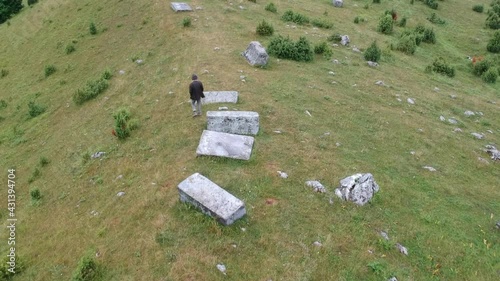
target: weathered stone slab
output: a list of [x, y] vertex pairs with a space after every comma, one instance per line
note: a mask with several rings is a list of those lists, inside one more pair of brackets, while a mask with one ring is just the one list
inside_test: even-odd
[[246, 210], [243, 202], [199, 173], [195, 173], [181, 182], [178, 186], [180, 201], [190, 203], [197, 207], [204, 213], [215, 218], [223, 224], [228, 226], [246, 214]]
[[259, 115], [257, 112], [245, 111], [207, 111], [207, 130], [212, 131], [228, 133], [232, 134], [251, 135], [256, 135], [259, 130]]
[[192, 11], [192, 9], [187, 3], [181, 2], [171, 2], [171, 7], [175, 12], [184, 11]]
[[267, 64], [269, 57], [264, 47], [257, 41], [251, 41], [246, 50], [242, 54], [246, 59], [252, 66], [263, 66]]
[[224, 157], [232, 158], [234, 159], [249, 160], [251, 154], [254, 141], [254, 138], [250, 136], [245, 136], [220, 132], [216, 132], [207, 130], [204, 130], [201, 137], [196, 153], [199, 155], [204, 155]]
[[343, 179], [340, 182], [340, 187], [335, 190], [335, 194], [340, 198], [347, 201], [351, 201], [361, 206], [365, 204], [372, 198], [375, 193], [379, 191], [379, 187], [370, 173], [363, 174], [359, 173]]
[[205, 93], [204, 91], [205, 98], [202, 99], [202, 104], [219, 103], [237, 103], [238, 99], [238, 94], [240, 94], [236, 91], [206, 91]]

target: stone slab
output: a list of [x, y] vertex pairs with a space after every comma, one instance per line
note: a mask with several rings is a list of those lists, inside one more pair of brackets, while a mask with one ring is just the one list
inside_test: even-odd
[[212, 131], [228, 133], [232, 134], [251, 135], [256, 135], [259, 130], [259, 115], [257, 112], [245, 111], [208, 111], [206, 115], [207, 115], [207, 130]]
[[257, 41], [252, 41], [248, 46], [246, 50], [241, 54], [245, 57], [249, 64], [253, 66], [263, 66], [267, 64], [269, 57], [264, 47]]
[[199, 173], [195, 173], [184, 180], [178, 186], [180, 201], [190, 203], [194, 205], [204, 213], [215, 218], [223, 224], [228, 226], [246, 214], [244, 202], [234, 196], [210, 180]]
[[192, 11], [192, 9], [187, 3], [181, 2], [171, 2], [171, 7], [175, 12], [184, 11]]
[[206, 91], [205, 93], [204, 91], [205, 98], [202, 99], [202, 104], [219, 103], [237, 103], [238, 99], [238, 94], [240, 94], [236, 91]]
[[200, 141], [196, 151], [197, 155], [216, 156], [236, 159], [247, 160], [250, 158], [254, 141], [254, 138], [250, 136], [245, 136], [220, 132], [216, 132], [207, 130], [204, 130], [200, 139]]

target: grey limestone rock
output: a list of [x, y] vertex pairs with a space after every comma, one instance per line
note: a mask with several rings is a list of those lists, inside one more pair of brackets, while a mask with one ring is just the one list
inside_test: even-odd
[[202, 99], [202, 104], [221, 103], [237, 103], [239, 93], [236, 91], [206, 91], [205, 93], [204, 91], [205, 98]]
[[458, 124], [458, 121], [457, 120], [453, 118], [449, 118], [448, 121], [450, 124], [454, 124], [454, 125]]
[[399, 243], [398, 244], [397, 242], [396, 247], [402, 254], [407, 255], [408, 255], [408, 251], [406, 247], [405, 247]]
[[336, 7], [342, 7], [343, 5], [343, 0], [332, 0], [332, 4]]
[[465, 111], [464, 114], [469, 117], [469, 116], [473, 116], [476, 114], [472, 111], [468, 110], [469, 111]]
[[407, 101], [409, 104], [414, 105], [415, 103], [415, 102], [412, 98], [408, 98]]
[[484, 135], [479, 133], [471, 133], [471, 135], [475, 137], [477, 139], [484, 139]]
[[204, 130], [200, 139], [198, 147], [196, 151], [197, 155], [204, 155], [224, 157], [245, 160], [249, 160], [250, 158], [254, 141], [254, 138], [250, 136], [245, 136], [233, 134]]
[[313, 188], [315, 192], [324, 193], [326, 192], [326, 190], [324, 186], [318, 181], [307, 181], [305, 182], [306, 186], [311, 187]]
[[284, 172], [280, 171], [277, 171], [277, 172], [280, 176], [282, 178], [286, 178], [284, 179], [288, 178], [288, 174]]
[[94, 158], [99, 158], [105, 155], [105, 152], [97, 152], [93, 154], [92, 153], [91, 158], [96, 159]]
[[444, 122], [446, 120], [444, 116], [441, 116], [439, 117], [440, 121]]
[[491, 155], [491, 159], [499, 161], [500, 159], [500, 152], [495, 146], [491, 145], [486, 145], [486, 152]]
[[178, 186], [180, 201], [190, 203], [199, 209], [204, 213], [215, 218], [223, 224], [228, 226], [246, 214], [244, 202], [237, 198], [202, 175], [198, 173], [196, 173], [183, 180]]
[[340, 198], [347, 201], [348, 200], [353, 202], [361, 206], [365, 204], [372, 198], [375, 193], [379, 191], [379, 186], [375, 181], [372, 174], [368, 173], [364, 174], [359, 173], [345, 178], [340, 181], [340, 187], [335, 190], [335, 194]]
[[367, 64], [371, 67], [376, 67], [380, 65], [376, 62], [371, 61], [367, 61]]
[[251, 135], [256, 135], [259, 130], [259, 115], [257, 112], [245, 111], [207, 111], [207, 130], [234, 134]]
[[266, 51], [264, 47], [257, 41], [251, 41], [246, 50], [242, 54], [246, 59], [252, 66], [262, 66], [266, 65], [269, 59], [269, 56]]
[[350, 40], [348, 35], [342, 35], [341, 37], [341, 41], [340, 43], [344, 46], [345, 46], [349, 45], [350, 41]]
[[438, 171], [434, 168], [430, 166], [425, 166], [422, 168], [426, 169], [431, 172], [435, 172]]
[[387, 280], [389, 281], [397, 281], [399, 280], [395, 277], [391, 277], [391, 278]]
[[380, 234], [385, 240], [390, 240], [388, 234], [384, 231], [380, 231], [379, 235]]

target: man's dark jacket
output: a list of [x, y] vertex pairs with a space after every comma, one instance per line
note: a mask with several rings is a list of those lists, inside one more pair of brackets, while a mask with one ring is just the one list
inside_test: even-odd
[[189, 87], [190, 97], [193, 100], [198, 100], [205, 97], [203, 93], [203, 91], [204, 91], [202, 82], [196, 80], [192, 82]]

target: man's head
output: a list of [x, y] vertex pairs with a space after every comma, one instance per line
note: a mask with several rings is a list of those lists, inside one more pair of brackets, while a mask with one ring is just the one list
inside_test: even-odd
[[196, 74], [192, 74], [192, 80], [197, 80], [198, 78]]

